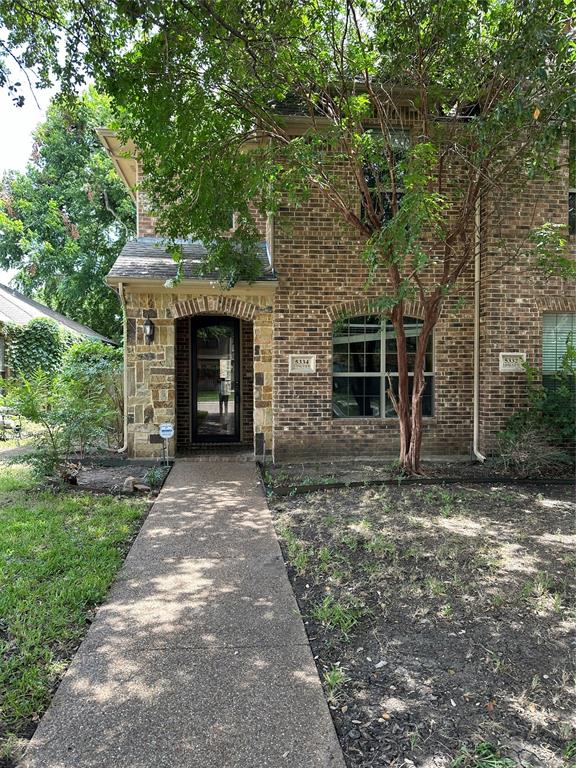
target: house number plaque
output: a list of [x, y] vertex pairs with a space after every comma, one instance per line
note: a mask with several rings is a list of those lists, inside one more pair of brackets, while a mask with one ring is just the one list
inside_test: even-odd
[[516, 352], [499, 352], [499, 372], [506, 373], [522, 373], [524, 369], [523, 365], [526, 360], [526, 353]]
[[303, 355], [293, 354], [289, 356], [289, 373], [294, 374], [312, 374], [316, 372], [316, 355]]

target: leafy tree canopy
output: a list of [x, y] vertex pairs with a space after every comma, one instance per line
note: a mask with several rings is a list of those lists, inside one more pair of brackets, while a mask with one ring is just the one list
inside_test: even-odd
[[117, 295], [104, 284], [104, 278], [135, 225], [134, 204], [95, 133], [95, 126], [110, 124], [111, 118], [110, 100], [90, 88], [76, 99], [54, 100], [49, 107], [46, 121], [36, 130], [33, 154], [25, 172], [6, 172], [0, 186], [0, 266], [18, 269], [16, 281], [23, 292], [36, 298], [49, 306], [105, 335], [118, 338], [121, 327], [121, 310]]
[[[66, 0], [55, 16], [51, 0], [45, 0], [43, 17], [32, 22], [50, 35], [57, 26], [67, 41], [65, 66], [41, 59], [41, 66], [56, 71], [69, 86], [87, 69], [113, 98], [123, 131], [138, 146], [160, 228], [170, 238], [192, 235], [210, 244], [209, 264], [236, 278], [253, 275], [255, 229], [252, 204], [262, 213], [278, 211], [286, 202], [299, 205], [314, 191], [323, 196], [361, 242], [370, 277], [385, 275], [388, 285], [379, 307], [391, 316], [397, 335], [399, 382], [397, 405], [400, 423], [402, 466], [412, 472], [418, 468], [422, 425], [420, 415], [425, 348], [448, 294], [452, 292], [474, 255], [474, 213], [482, 194], [484, 214], [497, 225], [506, 209], [498, 203], [508, 184], [557, 171], [560, 144], [575, 119], [575, 38], [568, 0], [270, 0], [140, 1], [90, 6], [90, 13], [71, 0]], [[573, 275], [575, 263], [566, 256], [566, 227], [538, 220], [538, 227], [509, 253], [507, 242], [498, 243], [503, 263], [518, 263], [530, 253], [547, 274]], [[424, 320], [413, 367], [413, 390], [409, 397], [406, 343], [403, 321], [405, 299], [420, 298]], [[23, 30], [19, 5], [13, 28], [20, 29], [19, 50], [35, 53], [36, 38]], [[224, 237], [229, 211], [237, 212], [238, 227], [231, 238]], [[293, 115], [306, 119], [296, 130]]]

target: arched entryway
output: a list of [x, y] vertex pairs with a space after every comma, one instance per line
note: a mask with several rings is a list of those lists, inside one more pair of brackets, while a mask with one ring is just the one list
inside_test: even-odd
[[220, 444], [253, 445], [254, 434], [253, 419], [254, 400], [253, 322], [245, 317], [206, 313], [177, 318], [175, 329], [176, 417], [176, 448], [181, 453], [198, 446]]

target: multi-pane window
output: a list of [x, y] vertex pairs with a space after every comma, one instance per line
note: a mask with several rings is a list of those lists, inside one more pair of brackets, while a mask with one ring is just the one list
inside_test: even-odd
[[556, 375], [562, 368], [564, 358], [569, 344], [576, 345], [576, 314], [570, 313], [552, 313], [543, 315], [542, 377], [544, 386], [552, 388], [556, 385]]
[[[372, 138], [371, 151], [365, 159], [364, 170], [364, 178], [370, 194], [371, 202], [377, 217], [381, 222], [389, 221], [392, 217], [392, 185], [389, 165], [386, 155], [386, 148], [391, 146], [393, 151], [396, 180], [396, 193], [398, 206], [400, 204], [403, 196], [401, 171], [399, 165], [405, 156], [410, 144], [410, 137], [407, 131], [397, 129], [392, 131], [387, 142], [379, 131], [371, 131]], [[363, 200], [361, 215], [364, 220], [367, 216], [366, 205]]]
[[[378, 316], [362, 316], [344, 320], [335, 324], [333, 334], [333, 418], [390, 418], [396, 415], [388, 390], [398, 393], [398, 366], [395, 331], [391, 322]], [[433, 344], [430, 336], [427, 348], [425, 364], [425, 388], [422, 401], [422, 412], [424, 416], [433, 416]], [[417, 340], [422, 327], [422, 320], [406, 317], [404, 322], [407, 339], [408, 365], [410, 373], [409, 386], [412, 392], [413, 371]]]

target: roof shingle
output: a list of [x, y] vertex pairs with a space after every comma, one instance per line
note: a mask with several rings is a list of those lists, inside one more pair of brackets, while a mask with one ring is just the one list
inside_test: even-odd
[[[163, 247], [163, 242], [155, 238], [139, 238], [138, 240], [128, 241], [125, 245], [107, 277], [117, 279], [144, 278], [165, 282], [176, 277], [177, 266], [172, 257]], [[218, 274], [214, 272], [210, 273], [202, 273], [201, 268], [208, 251], [200, 241], [180, 243], [183, 257], [183, 278], [210, 281], [218, 280]], [[262, 274], [256, 281], [268, 281], [276, 279], [270, 264], [266, 244], [259, 243], [259, 256], [262, 266]]]
[[72, 333], [89, 338], [95, 338], [108, 344], [116, 344], [116, 342], [73, 320], [7, 286], [0, 284], [0, 322], [6, 322], [23, 325], [35, 318], [48, 318], [55, 321]]

